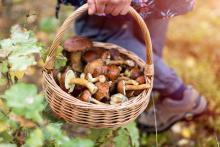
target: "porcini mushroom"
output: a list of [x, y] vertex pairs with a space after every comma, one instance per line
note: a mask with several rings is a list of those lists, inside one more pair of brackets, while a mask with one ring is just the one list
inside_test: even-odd
[[94, 83], [99, 81], [100, 82], [105, 82], [106, 81], [106, 77], [104, 75], [100, 75], [94, 78], [93, 77], [91, 73], [89, 73], [86, 75], [86, 79], [90, 82]]
[[81, 59], [82, 51], [84, 51], [84, 50], [92, 47], [93, 46], [92, 41], [87, 38], [79, 36], [75, 36], [68, 39], [64, 42], [64, 49], [69, 52], [71, 52], [71, 57], [70, 59], [71, 63], [71, 67], [72, 67], [74, 71], [80, 72], [82, 71], [81, 64]]
[[125, 76], [129, 77], [133, 79], [135, 79], [141, 75], [141, 71], [137, 66], [135, 67], [130, 70], [128, 70], [128, 69], [124, 72]]
[[119, 76], [121, 71], [120, 67], [113, 65], [109, 66], [108, 65], [107, 72], [106, 76], [112, 81], [116, 80]]
[[135, 62], [132, 60], [107, 60], [105, 61], [107, 65], [126, 65], [130, 67], [134, 67], [135, 66]]
[[68, 70], [65, 74], [65, 81], [64, 79], [65, 83], [64, 81], [65, 88], [68, 90], [68, 94], [69, 93], [73, 92], [75, 85], [70, 82], [73, 78], [77, 78], [76, 77], [75, 73], [71, 70]]
[[100, 66], [95, 68], [93, 74], [95, 77], [100, 75], [104, 75], [112, 81], [116, 80], [120, 75], [121, 70], [118, 66], [112, 65], [108, 65], [110, 66]]
[[[144, 76], [140, 76], [136, 78], [136, 80], [139, 84], [143, 84], [146, 83], [145, 77]], [[139, 95], [142, 91], [143, 90], [136, 90], [134, 91], [133, 92], [133, 96], [135, 96]]]
[[140, 76], [136, 78], [136, 80], [139, 84], [143, 84], [147, 81], [145, 81], [145, 77], [144, 76]]
[[112, 60], [122, 60], [122, 57], [120, 56], [122, 56], [119, 51], [115, 49], [112, 49], [108, 52], [110, 52], [110, 56], [114, 59]]
[[85, 79], [77, 78], [72, 78], [69, 82], [69, 84], [74, 85], [75, 84], [80, 85], [86, 87], [87, 87], [91, 94], [95, 94], [98, 89], [94, 84]]
[[68, 70], [65, 76], [65, 88], [69, 90], [69, 93], [73, 92], [74, 88], [76, 84], [79, 85], [89, 88], [88, 89], [93, 95], [98, 89], [94, 84], [90, 82], [85, 79], [81, 78], [76, 78], [76, 77], [75, 73], [71, 70]]
[[126, 85], [126, 82], [123, 80], [122, 80], [118, 82], [117, 88], [118, 92], [123, 94], [126, 95], [126, 91], [133, 90], [142, 90], [150, 88], [150, 85], [148, 84], [134, 85]]
[[111, 99], [110, 102], [111, 105], [118, 104], [128, 101], [128, 98], [124, 95], [120, 93], [118, 94], [116, 94], [112, 95], [110, 99]]
[[84, 90], [86, 91], [83, 91], [79, 98], [81, 100], [85, 102], [91, 102], [96, 104], [105, 105], [105, 104], [93, 98], [91, 94], [88, 90]]
[[90, 51], [86, 51], [83, 55], [83, 61], [85, 61], [87, 63], [91, 62], [99, 58], [98, 54], [93, 50], [88, 50]]
[[99, 82], [98, 81], [95, 85], [98, 87], [98, 91], [96, 92], [94, 96], [95, 98], [96, 99], [100, 101], [101, 100], [104, 98], [107, 98], [108, 100], [109, 96], [109, 92], [110, 86], [108, 82], [103, 82], [105, 83]]
[[100, 67], [104, 66], [104, 62], [100, 59], [96, 59], [98, 60], [95, 60], [91, 62], [90, 62], [86, 65], [84, 69], [84, 73], [87, 73], [85, 74], [89, 73], [93, 74], [94, 70], [98, 67]]

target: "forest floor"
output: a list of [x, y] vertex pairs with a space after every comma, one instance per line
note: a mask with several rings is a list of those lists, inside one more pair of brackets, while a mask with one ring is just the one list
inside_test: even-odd
[[[219, 10], [220, 1], [212, 0], [204, 0], [202, 1], [198, 1], [194, 10], [189, 14], [171, 19], [167, 36], [167, 40], [164, 55], [166, 63], [176, 70], [178, 74], [183, 80], [185, 82], [192, 85], [206, 97], [209, 103], [209, 113], [193, 120], [185, 122], [180, 122], [174, 125], [170, 130], [158, 134], [158, 142], [159, 146], [191, 146], [212, 147], [219, 145], [220, 137], [220, 32], [220, 8]], [[56, 20], [54, 16], [54, 9], [55, 3], [54, 1], [46, 0], [42, 3], [41, 1], [19, 0], [13, 0], [12, 5], [8, 5], [7, 9], [0, 4], [0, 31], [1, 29], [0, 39], [8, 37], [11, 25], [20, 24], [25, 27], [32, 30], [36, 33], [39, 40], [48, 46], [54, 37], [56, 31], [61, 23], [72, 11], [72, 7], [62, 7], [60, 14], [60, 20]], [[141, 132], [141, 142], [142, 146], [155, 146], [155, 134], [152, 134]], [[40, 81], [32, 78], [30, 82]]]

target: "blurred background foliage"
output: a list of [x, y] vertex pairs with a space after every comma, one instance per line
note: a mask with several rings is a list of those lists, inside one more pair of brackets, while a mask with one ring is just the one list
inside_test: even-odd
[[[220, 139], [220, 33], [219, 35], [220, 27], [220, 0], [205, 0], [201, 1], [197, 1], [195, 8], [192, 12], [186, 15], [173, 18], [171, 20], [167, 37], [166, 48], [164, 54], [165, 60], [171, 67], [175, 68], [177, 72], [187, 84], [193, 84], [202, 94], [206, 96], [209, 103], [209, 112], [201, 117], [185, 122], [181, 122], [176, 124], [169, 130], [158, 135], [158, 140], [159, 146], [195, 146], [208, 147], [217, 146]], [[54, 18], [55, 10], [55, 0], [34, 1], [28, 0], [1, 0], [4, 2], [4, 6], [0, 3], [0, 39], [9, 37], [11, 25], [19, 24], [23, 27], [33, 30], [39, 40], [48, 48], [53, 39], [57, 29], [63, 20], [73, 11], [73, 7], [62, 7], [60, 13], [60, 19], [58, 20]], [[26, 81], [38, 84], [40, 89], [41, 82], [38, 78], [41, 72], [37, 66], [29, 69], [24, 81]], [[155, 134], [150, 134], [140, 131], [141, 135], [140, 142], [142, 146], [155, 146]], [[42, 62], [40, 60], [37, 65], [42, 66]], [[1, 92], [4, 87], [0, 87]], [[70, 36], [74, 34], [66, 34]], [[35, 133], [39, 133], [37, 129]]]

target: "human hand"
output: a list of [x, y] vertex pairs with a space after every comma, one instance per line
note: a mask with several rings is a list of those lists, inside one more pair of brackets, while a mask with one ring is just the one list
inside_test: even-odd
[[130, 4], [131, 4], [131, 0], [87, 0], [89, 8], [88, 10], [88, 14], [91, 15], [96, 14], [94, 13], [100, 14], [104, 13], [106, 14], [110, 14], [114, 16], [121, 15], [126, 15], [128, 13]]

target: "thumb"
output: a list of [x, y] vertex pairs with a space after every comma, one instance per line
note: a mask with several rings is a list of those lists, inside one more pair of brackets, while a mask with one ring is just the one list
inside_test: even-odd
[[91, 15], [95, 14], [96, 10], [95, 1], [93, 0], [87, 0], [88, 6], [88, 14]]

